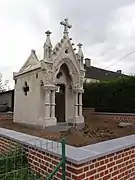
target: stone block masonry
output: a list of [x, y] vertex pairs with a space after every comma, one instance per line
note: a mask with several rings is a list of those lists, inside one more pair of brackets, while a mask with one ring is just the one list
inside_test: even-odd
[[[66, 155], [67, 159], [66, 168], [66, 180], [135, 180], [135, 135], [125, 137], [121, 138], [107, 141], [99, 143], [78, 148], [66, 145]], [[37, 173], [41, 174], [44, 177], [46, 177], [46, 174], [53, 172], [52, 171], [59, 162], [61, 158], [61, 144], [56, 142], [40, 138], [9, 130], [0, 128], [0, 152], [5, 153], [3, 152], [9, 150], [9, 146], [11, 142], [22, 144], [27, 155], [30, 167]], [[56, 174], [52, 180], [61, 180], [62, 174], [61, 168]]]

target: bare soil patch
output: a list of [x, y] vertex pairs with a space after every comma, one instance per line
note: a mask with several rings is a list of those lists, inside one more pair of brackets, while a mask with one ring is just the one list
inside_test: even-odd
[[24, 125], [19, 125], [21, 124], [14, 123], [10, 120], [0, 121], [0, 127], [1, 127], [17, 131], [35, 136], [54, 140], [59, 141], [64, 137], [65, 137], [67, 144], [79, 147], [80, 146], [96, 143], [103, 141], [121, 137], [133, 134], [135, 134], [135, 122], [132, 121], [132, 126], [123, 127], [119, 127], [120, 120], [116, 120], [110, 121], [112, 120], [106, 120], [99, 118], [96, 117], [89, 114], [86, 114], [85, 117], [85, 127], [83, 130], [79, 130], [73, 127], [67, 132], [58, 133], [50, 132], [45, 132], [44, 130], [38, 129], [32, 127], [28, 127]]

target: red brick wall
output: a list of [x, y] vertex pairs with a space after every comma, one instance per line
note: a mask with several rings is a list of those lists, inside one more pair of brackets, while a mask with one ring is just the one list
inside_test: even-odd
[[4, 154], [9, 151], [12, 150], [14, 150], [16, 146], [16, 143], [6, 138], [2, 137], [0, 137], [0, 154]]
[[69, 171], [75, 172], [73, 173], [77, 175], [74, 175], [72, 174], [73, 179], [78, 180], [134, 180], [135, 178], [135, 146], [134, 148], [128, 149], [126, 149], [122, 151], [97, 159], [91, 161], [83, 164], [82, 165], [78, 165], [72, 164], [72, 170]]
[[109, 120], [124, 121], [129, 121], [127, 122], [134, 121], [135, 119], [135, 114], [131, 113], [109, 113], [95, 112], [90, 108], [84, 108], [83, 111], [83, 115], [86, 117], [95, 116], [93, 117], [99, 118], [105, 120]]
[[[66, 180], [134, 180], [135, 178], [135, 147], [131, 147], [133, 148], [126, 149], [122, 151], [105, 156], [101, 158], [95, 159], [85, 163], [81, 164], [78, 165], [71, 162], [67, 161], [66, 168]], [[60, 158], [48, 153], [29, 147], [25, 147], [28, 159], [30, 166], [35, 172], [39, 173], [46, 178], [46, 174], [51, 173], [52, 171], [59, 162]], [[0, 151], [2, 152], [9, 150], [9, 140], [5, 139], [6, 138], [1, 138], [0, 141]], [[61, 168], [54, 177], [53, 180], [61, 180], [62, 173], [61, 172]]]
[[12, 112], [10, 113], [0, 113], [0, 120], [13, 120], [13, 113]]
[[107, 114], [93, 113], [93, 117], [94, 116], [98, 118], [101, 118], [105, 120], [111, 120], [122, 121], [126, 121], [130, 122], [135, 120], [135, 115], [130, 115], [126, 114], [128, 115], [120, 114]]

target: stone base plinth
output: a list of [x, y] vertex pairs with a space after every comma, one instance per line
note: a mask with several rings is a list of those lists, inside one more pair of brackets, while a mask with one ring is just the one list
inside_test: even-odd
[[67, 121], [67, 124], [72, 126], [76, 126], [78, 128], [82, 128], [80, 129], [84, 128], [85, 124], [84, 121], [84, 117], [82, 116], [76, 116], [78, 117], [74, 117], [74, 118]]

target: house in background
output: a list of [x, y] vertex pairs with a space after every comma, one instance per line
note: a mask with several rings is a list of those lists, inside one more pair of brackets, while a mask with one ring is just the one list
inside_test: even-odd
[[117, 70], [116, 72], [103, 69], [97, 67], [91, 66], [91, 59], [87, 58], [85, 60], [84, 68], [86, 72], [85, 73], [85, 81], [86, 83], [93, 82], [105, 81], [117, 79], [122, 77], [126, 77], [128, 75], [122, 74], [122, 71], [121, 70]]

